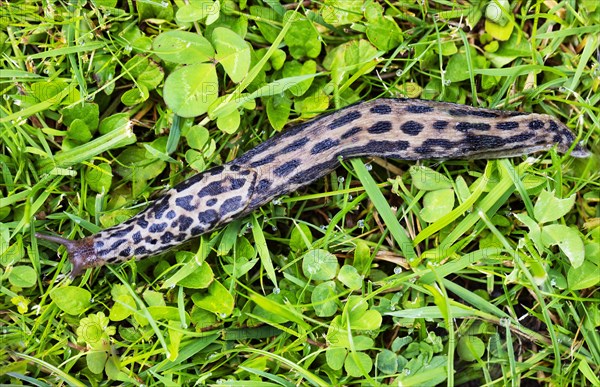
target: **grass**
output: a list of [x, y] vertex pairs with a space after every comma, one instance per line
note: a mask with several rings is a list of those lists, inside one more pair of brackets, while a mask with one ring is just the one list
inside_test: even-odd
[[[0, 383], [39, 385], [164, 385], [215, 384], [236, 386], [303, 385], [599, 385], [600, 361], [600, 243], [598, 161], [600, 114], [598, 31], [600, 8], [595, 1], [454, 2], [450, 1], [335, 1], [291, 3], [283, 1], [138, 1], [97, 0], [85, 2], [2, 2], [0, 17], [0, 108], [0, 289], [2, 298]], [[375, 160], [348, 160], [330, 176], [290, 196], [275, 200], [251, 215], [164, 255], [92, 270], [71, 282], [64, 249], [33, 237], [39, 229], [76, 239], [128, 219], [163, 190], [202, 170], [230, 161], [287, 126], [356, 101], [385, 96], [433, 99], [471, 105], [551, 114], [567, 124], [593, 153], [589, 159], [575, 159], [551, 151], [537, 156], [489, 161], [407, 162]]]

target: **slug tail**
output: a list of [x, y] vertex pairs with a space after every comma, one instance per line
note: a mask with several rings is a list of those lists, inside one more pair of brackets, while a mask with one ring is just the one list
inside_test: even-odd
[[72, 267], [70, 277], [74, 278], [80, 275], [86, 269], [93, 266], [98, 266], [102, 264], [100, 259], [97, 256], [93, 245], [93, 241], [92, 237], [88, 237], [75, 241], [56, 236], [47, 235], [39, 233], [35, 233], [36, 238], [37, 238], [64, 245], [66, 247]]

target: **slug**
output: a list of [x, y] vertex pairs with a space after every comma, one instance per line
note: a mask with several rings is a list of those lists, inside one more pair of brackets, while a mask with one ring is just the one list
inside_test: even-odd
[[229, 163], [202, 172], [177, 185], [143, 211], [123, 223], [77, 241], [36, 233], [36, 237], [65, 245], [72, 265], [71, 277], [75, 277], [85, 269], [126, 260], [132, 257], [141, 258], [157, 254], [197, 236], [210, 232], [233, 220], [244, 216], [278, 196], [289, 193], [329, 173], [338, 166], [341, 158], [372, 156], [406, 160], [503, 158], [547, 150], [556, 145], [558, 151], [576, 157], [587, 157], [589, 153], [580, 144], [574, 144], [575, 137], [571, 131], [552, 116], [476, 108], [455, 104], [412, 99], [380, 99], [355, 104], [294, 127], [273, 137]]

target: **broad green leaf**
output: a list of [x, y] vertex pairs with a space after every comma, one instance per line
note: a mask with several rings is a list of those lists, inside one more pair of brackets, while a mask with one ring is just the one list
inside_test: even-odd
[[355, 353], [349, 353], [346, 359], [344, 364], [344, 368], [349, 375], [355, 377], [359, 377], [364, 375], [368, 375], [372, 368], [373, 364], [372, 360], [370, 356], [363, 352], [357, 352]]
[[70, 286], [66, 286], [53, 289], [50, 294], [51, 298], [58, 307], [64, 312], [70, 315], [78, 315], [84, 312], [90, 305], [91, 295], [89, 291], [78, 287]]
[[165, 61], [180, 64], [192, 64], [210, 61], [215, 55], [213, 47], [207, 39], [198, 34], [186, 31], [172, 30], [160, 34], [154, 39], [153, 46], [156, 55]]
[[[180, 313], [178, 308], [171, 306], [149, 306], [147, 309], [150, 314], [154, 320], [180, 321], [181, 317]], [[186, 317], [189, 319], [189, 316]]]
[[357, 270], [360, 274], [367, 276], [369, 272], [373, 257], [372, 258], [370, 247], [365, 241], [361, 239], [357, 239], [355, 243], [356, 243], [356, 248], [354, 254], [354, 260], [353, 265]]
[[214, 280], [208, 288], [208, 294], [193, 294], [192, 299], [195, 305], [205, 310], [224, 316], [228, 316], [232, 313], [234, 306], [234, 299], [227, 288], [226, 288], [218, 281]]
[[357, 330], [375, 330], [380, 328], [382, 323], [382, 316], [378, 311], [374, 310], [367, 310], [360, 318], [351, 320], [351, 328]]
[[162, 82], [164, 75], [163, 71], [156, 62], [145, 56], [137, 55], [132, 58], [124, 64], [125, 76], [128, 79], [135, 79], [137, 83], [143, 85], [148, 90], [153, 90]]
[[578, 232], [576, 230], [564, 225], [553, 224], [542, 227], [542, 240], [545, 246], [558, 245], [560, 249], [568, 258], [571, 264], [575, 268], [580, 267], [584, 261], [585, 251], [583, 242]]
[[100, 374], [103, 372], [106, 362], [108, 358], [108, 353], [104, 351], [91, 351], [86, 354], [86, 363], [90, 371], [95, 374]]
[[36, 272], [32, 267], [28, 266], [16, 266], [11, 269], [8, 279], [11, 284], [18, 287], [23, 288], [29, 288], [35, 285], [38, 278], [38, 274]]
[[481, 339], [476, 336], [466, 335], [459, 339], [457, 347], [457, 351], [460, 357], [464, 361], [469, 362], [473, 362], [477, 360], [477, 359], [481, 359], [485, 351], [485, 345]]
[[452, 211], [455, 201], [455, 197], [453, 189], [441, 189], [425, 193], [423, 200], [423, 207], [420, 212], [420, 215], [423, 220], [429, 223], [433, 223]]
[[149, 98], [149, 93], [145, 86], [139, 83], [139, 87], [133, 88], [127, 91], [121, 95], [121, 102], [126, 106], [133, 106], [141, 103], [145, 101]]
[[146, 181], [159, 175], [164, 169], [166, 165], [163, 161], [155, 159], [148, 159], [146, 150], [138, 145], [134, 145], [128, 147], [116, 157], [119, 163], [115, 169], [115, 173], [121, 176], [128, 181]]
[[300, 100], [296, 99], [294, 105], [296, 111], [302, 113], [301, 116], [304, 118], [311, 118], [316, 116], [323, 112], [328, 108], [329, 104], [329, 97], [321, 87], [313, 93]]
[[410, 166], [409, 172], [412, 178], [412, 183], [418, 190], [432, 191], [452, 188], [452, 181], [445, 176], [425, 166]]
[[335, 282], [331, 281], [327, 281], [316, 286], [311, 295], [311, 300], [317, 316], [322, 317], [329, 317], [334, 315], [338, 309], [336, 302], [337, 299]]
[[570, 267], [567, 273], [567, 280], [569, 285], [569, 289], [573, 291], [590, 288], [591, 289], [600, 284], [600, 267], [586, 260], [578, 267]]
[[71, 122], [68, 129], [67, 134], [68, 138], [76, 141], [80, 143], [84, 143], [87, 142], [93, 138], [92, 133], [90, 129], [84, 121], [80, 119], [76, 119]]
[[188, 288], [197, 289], [203, 289], [208, 287], [212, 282], [214, 278], [214, 274], [210, 266], [205, 262], [204, 262], [194, 270], [194, 271], [178, 282], [178, 285]]
[[129, 115], [126, 113], [119, 113], [112, 115], [105, 118], [100, 122], [98, 132], [103, 135], [119, 129], [129, 125], [130, 121], [129, 120]]
[[[297, 61], [290, 61], [285, 64], [283, 68], [283, 76], [287, 78], [290, 77], [315, 74], [317, 67], [316, 62], [312, 60], [309, 60], [301, 64], [301, 63]], [[314, 78], [309, 78], [304, 81], [300, 82], [289, 89], [291, 93], [295, 96], [303, 96], [310, 87], [312, 83]]]
[[214, 29], [212, 36], [212, 40], [217, 52], [215, 59], [223, 66], [226, 72], [234, 83], [239, 83], [247, 74], [249, 69], [251, 53], [249, 44], [241, 37], [231, 30], [226, 28], [219, 27]]
[[384, 16], [369, 23], [367, 26], [366, 34], [369, 40], [374, 46], [383, 51], [393, 50], [404, 40], [400, 29], [394, 20], [388, 16]]
[[540, 191], [540, 194], [534, 206], [534, 216], [538, 223], [544, 223], [553, 221], [559, 219], [568, 213], [572, 208], [575, 202], [575, 194], [574, 194], [567, 198], [563, 199], [557, 198], [554, 192], [550, 192], [546, 190]]
[[302, 259], [302, 266], [304, 274], [306, 277], [312, 280], [329, 280], [334, 278], [339, 268], [337, 257], [325, 250], [315, 249], [307, 252]]
[[176, 14], [176, 17], [178, 21], [185, 23], [204, 20], [208, 17], [212, 18], [219, 15], [219, 1], [209, 0], [189, 0], [189, 3], [185, 4], [179, 8]]
[[496, 39], [500, 41], [507, 41], [511, 37], [515, 24], [513, 23], [508, 23], [503, 26], [493, 22], [489, 20], [485, 20], [485, 31], [491, 35]]
[[210, 137], [209, 132], [205, 127], [196, 125], [189, 128], [184, 134], [185, 137], [189, 146], [197, 150], [202, 150], [205, 145], [208, 141]]
[[137, 308], [136, 302], [131, 296], [127, 294], [123, 294], [115, 298], [115, 302], [111, 309], [110, 308], [109, 319], [112, 321], [120, 321], [124, 320], [130, 316]]
[[387, 349], [383, 349], [376, 357], [376, 366], [378, 370], [387, 375], [390, 375], [396, 373], [398, 365], [398, 356], [393, 352]]
[[276, 40], [282, 28], [275, 23], [271, 23], [271, 21], [281, 22], [281, 17], [270, 8], [257, 6], [250, 6], [250, 15], [257, 17], [256, 25], [257, 25], [259, 30], [267, 42], [272, 43]]
[[321, 8], [321, 15], [325, 22], [336, 26], [360, 21], [363, 17], [363, 10], [364, 0], [325, 0], [325, 6]]
[[305, 224], [301, 223], [302, 224], [296, 224], [294, 228], [291, 232], [289, 245], [292, 250], [297, 251], [301, 251], [309, 249], [312, 244], [313, 238], [312, 234], [309, 227]]
[[310, 20], [295, 11], [288, 11], [284, 16], [284, 23], [291, 17], [293, 20], [290, 27], [284, 38], [285, 43], [288, 45], [289, 51], [293, 58], [298, 59], [304, 57], [315, 58], [321, 53], [321, 44], [319, 32]]
[[217, 127], [222, 131], [229, 134], [235, 133], [239, 127], [241, 118], [240, 117], [240, 113], [238, 110], [234, 110], [230, 113], [225, 115], [220, 115], [217, 119]]
[[191, 65], [177, 69], [167, 77], [164, 87], [164, 100], [168, 107], [176, 114], [182, 117], [195, 117], [207, 112], [209, 106], [218, 98], [218, 80], [216, 70], [214, 64], [204, 64], [200, 63]]
[[81, 104], [77, 104], [71, 107], [67, 107], [61, 111], [63, 118], [63, 122], [66, 126], [70, 126], [74, 120], [80, 120], [84, 121], [86, 125], [92, 132], [96, 130], [98, 126], [99, 122], [99, 108], [98, 104], [94, 103], [86, 103]]
[[329, 366], [334, 370], [341, 370], [344, 364], [345, 359], [347, 354], [347, 350], [342, 347], [329, 347], [326, 351], [326, 361]]
[[338, 279], [347, 287], [352, 290], [361, 289], [363, 282], [363, 277], [360, 275], [355, 267], [350, 265], [343, 265], [340, 270], [338, 274]]

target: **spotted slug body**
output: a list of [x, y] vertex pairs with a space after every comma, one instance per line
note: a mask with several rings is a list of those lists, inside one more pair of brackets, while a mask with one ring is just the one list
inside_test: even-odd
[[563, 153], [570, 150], [573, 157], [585, 157], [589, 154], [583, 147], [574, 143], [575, 137], [567, 127], [553, 117], [542, 114], [529, 114], [477, 108], [448, 103], [407, 99], [380, 99], [353, 105], [294, 127], [271, 138], [233, 161], [198, 174], [172, 188], [145, 210], [123, 223], [77, 241], [40, 234], [37, 237], [66, 245], [72, 265], [72, 277], [80, 274], [84, 269], [125, 260], [132, 257], [141, 258], [157, 254], [197, 236], [209, 232], [249, 213], [278, 196], [289, 193], [329, 173], [339, 165], [340, 158], [374, 156], [407, 160], [436, 159], [468, 159], [509, 157], [547, 150], [554, 146]]

